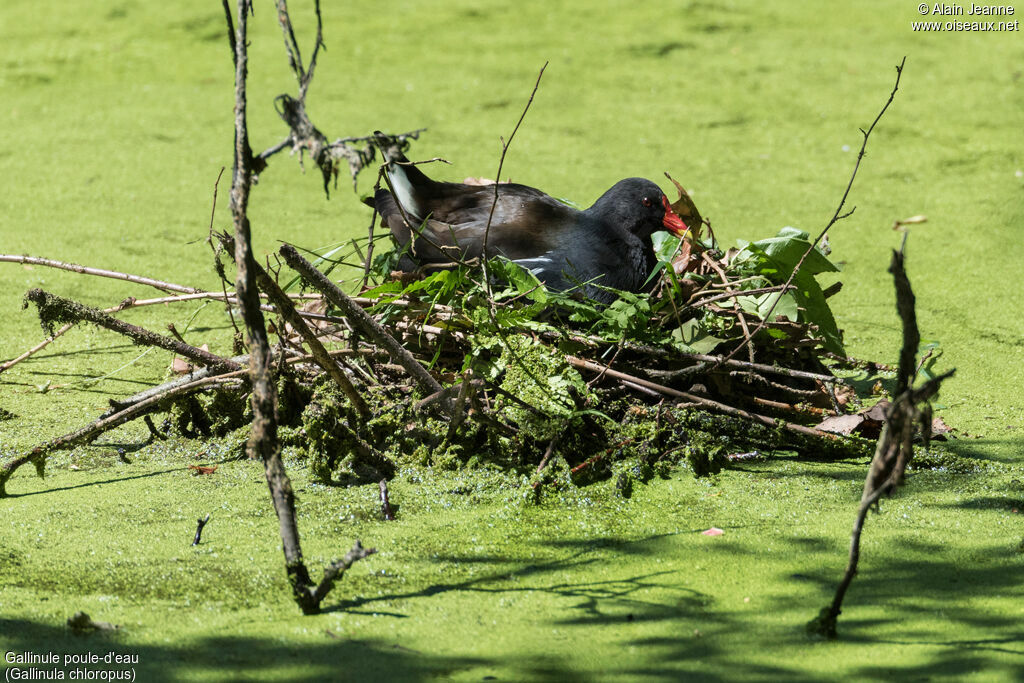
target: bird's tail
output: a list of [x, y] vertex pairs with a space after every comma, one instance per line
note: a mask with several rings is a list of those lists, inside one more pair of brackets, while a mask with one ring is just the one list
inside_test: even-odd
[[385, 170], [389, 186], [393, 191], [395, 200], [409, 217], [421, 220], [425, 217], [419, 197], [421, 189], [434, 183], [406, 158], [402, 150], [402, 146], [396, 138], [386, 135], [380, 131], [374, 131], [375, 142], [385, 160]]

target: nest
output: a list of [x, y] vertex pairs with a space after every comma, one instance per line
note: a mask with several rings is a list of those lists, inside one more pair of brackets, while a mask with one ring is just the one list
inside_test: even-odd
[[[579, 484], [616, 476], [621, 491], [683, 462], [699, 476], [716, 472], [729, 461], [781, 451], [828, 459], [870, 454], [869, 441], [817, 428], [824, 419], [843, 414], [859, 404], [855, 393], [833, 370], [849, 364], [827, 300], [839, 287], [821, 288], [816, 277], [837, 269], [806, 234], [787, 227], [776, 236], [723, 251], [682, 186], [673, 209], [697, 229], [680, 238], [656, 234], [655, 247], [659, 262], [648, 293], [617, 292], [617, 301], [604, 307], [575, 292], [550, 292], [528, 271], [502, 258], [413, 273], [393, 270], [404, 254], [398, 245], [372, 253], [379, 236], [352, 242], [352, 253], [362, 256], [357, 297], [346, 294], [324, 274], [351, 256], [337, 252], [312, 264], [287, 244], [280, 254], [298, 276], [253, 265], [278, 341], [273, 354], [281, 443], [309, 462], [315, 476], [323, 482], [358, 483], [390, 478], [404, 463], [449, 468], [487, 464], [517, 471], [535, 480]], [[45, 330], [83, 320], [126, 334], [138, 342], [175, 350], [180, 378], [125, 400], [112, 401], [110, 410], [90, 425], [43, 445], [4, 467], [4, 480], [20, 463], [33, 461], [41, 471], [47, 452], [85, 442], [129, 420], [144, 417], [154, 439], [176, 434], [190, 438], [233, 437], [240, 450], [250, 418], [245, 355], [228, 359], [120, 321], [112, 315], [35, 289], [25, 297], [37, 306]], [[239, 300], [226, 290], [220, 295], [185, 287], [179, 301], [204, 296], [224, 299], [230, 313]], [[217, 235], [217, 270], [224, 276], [221, 253], [234, 251], [230, 236]], [[114, 311], [142, 303], [130, 298]], [[158, 428], [152, 413], [167, 414]]]

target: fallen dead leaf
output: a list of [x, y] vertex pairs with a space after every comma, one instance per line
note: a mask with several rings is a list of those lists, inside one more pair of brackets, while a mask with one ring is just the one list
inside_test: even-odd
[[892, 403], [885, 399], [884, 399], [877, 402], [874, 406], [863, 412], [866, 419], [880, 423], [884, 422], [886, 413]]
[[672, 209], [683, 221], [688, 229], [683, 237], [679, 253], [672, 261], [672, 267], [677, 276], [693, 271], [702, 263], [697, 255], [701, 248], [698, 241], [700, 237], [703, 225], [703, 220], [690, 195], [679, 183], [666, 172], [665, 176], [676, 186], [679, 196], [677, 200], [670, 205]]
[[931, 440], [948, 440], [956, 430], [948, 426], [940, 416], [932, 420], [931, 429]]
[[[195, 367], [192, 363], [182, 358], [176, 356], [172, 359], [171, 366], [172, 372], [176, 374], [187, 374], [193, 371]], [[209, 352], [208, 344], [204, 343], [199, 348], [200, 350]]]
[[680, 183], [673, 178], [666, 171], [665, 175], [675, 186], [679, 194], [679, 198], [670, 206], [673, 210], [683, 221], [689, 229], [687, 236], [692, 240], [699, 239], [702, 226], [703, 220], [700, 214], [688, 192], [684, 189]]
[[217, 469], [217, 465], [211, 466], [188, 465], [188, 469], [195, 475], [206, 475], [213, 474]]
[[817, 429], [828, 432], [846, 435], [850, 435], [853, 431], [863, 423], [865, 419], [863, 415], [857, 414], [843, 414], [845, 415], [830, 416], [817, 425]]
[[864, 438], [875, 439], [880, 435], [886, 412], [890, 404], [888, 400], [881, 400], [869, 409], [850, 415], [829, 416], [816, 426], [819, 430], [846, 435], [856, 433]]
[[672, 263], [673, 270], [677, 276], [688, 272], [694, 268], [697, 262], [697, 257], [692, 254], [692, 245], [684, 239], [679, 251], [678, 255], [673, 258]]
[[179, 357], [175, 356], [172, 360], [171, 367], [172, 372], [176, 374], [187, 374], [192, 371], [193, 367], [190, 363]]
[[893, 230], [900, 230], [904, 225], [925, 223], [928, 218], [924, 215], [916, 215], [905, 219], [895, 221], [892, 227]]

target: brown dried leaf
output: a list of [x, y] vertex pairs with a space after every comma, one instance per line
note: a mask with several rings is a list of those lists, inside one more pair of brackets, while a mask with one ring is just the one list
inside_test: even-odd
[[846, 415], [830, 416], [817, 425], [817, 429], [828, 432], [846, 435], [852, 434], [865, 420], [864, 416], [859, 414]]
[[856, 414], [832, 416], [827, 418], [817, 425], [817, 429], [824, 431], [846, 435], [856, 433], [864, 438], [875, 439], [880, 435], [886, 412], [890, 404], [889, 401], [883, 400], [873, 406]]
[[175, 356], [172, 360], [171, 365], [171, 371], [176, 374], [187, 374], [193, 370], [193, 367], [190, 363], [179, 357]]
[[689, 229], [684, 239], [693, 242], [700, 238], [703, 220], [692, 199], [687, 191], [673, 178], [666, 171], [665, 175], [676, 187], [680, 197], [670, 206], [673, 210], [683, 221]]
[[834, 394], [837, 402], [841, 407], [845, 407], [850, 401], [856, 398], [856, 392], [850, 385], [839, 385], [835, 387]]
[[890, 401], [884, 399], [879, 401], [873, 406], [865, 411], [862, 411], [865, 417], [869, 420], [876, 422], [880, 424], [884, 422], [886, 413], [891, 405]]
[[673, 258], [672, 265], [674, 271], [679, 277], [685, 273], [692, 271], [700, 261], [693, 253], [693, 246], [691, 242], [684, 238], [677, 256]]
[[[304, 322], [320, 339], [331, 342], [344, 341], [344, 336], [336, 333], [339, 327], [337, 323], [313, 318], [304, 318]], [[302, 305], [296, 308], [301, 312], [312, 313], [322, 315], [327, 312], [327, 304], [324, 298], [319, 298], [306, 300]], [[304, 342], [304, 337], [296, 331], [292, 324], [286, 323], [285, 328], [287, 339], [297, 346], [302, 346]]]
[[931, 440], [947, 440], [956, 430], [948, 426], [940, 416], [932, 420], [931, 427]]
[[192, 474], [197, 476], [202, 475], [209, 475], [214, 473], [217, 469], [217, 465], [210, 466], [188, 465], [188, 469], [192, 472]]

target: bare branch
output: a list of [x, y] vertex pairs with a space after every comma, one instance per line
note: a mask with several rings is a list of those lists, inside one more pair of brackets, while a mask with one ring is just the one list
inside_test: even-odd
[[336, 581], [340, 580], [346, 571], [357, 561], [365, 558], [376, 553], [376, 548], [364, 548], [357, 539], [352, 549], [342, 559], [333, 561], [325, 570], [323, 577], [315, 589], [311, 590], [309, 596], [310, 601], [318, 606], [330, 591]]
[[[494, 197], [485, 228], [482, 246], [482, 260], [485, 270], [485, 282], [489, 283], [486, 271], [486, 262], [488, 258], [488, 238], [496, 206], [499, 196], [499, 189], [501, 185], [501, 174], [508, 149], [527, 113], [539, 87], [540, 81], [549, 62], [545, 62], [539, 73], [532, 91], [521, 115], [507, 141], [502, 140], [502, 149], [497, 172], [495, 176], [494, 191]], [[489, 297], [491, 291], [488, 289]]]
[[926, 404], [938, 391], [942, 382], [954, 374], [952, 370], [926, 382], [918, 388], [911, 387], [920, 335], [916, 320], [915, 299], [903, 266], [903, 255], [901, 251], [894, 251], [889, 271], [893, 274], [897, 301], [897, 310], [902, 323], [903, 335], [897, 381], [898, 387], [896, 395], [886, 412], [884, 423], [867, 476], [851, 535], [848, 564], [831, 603], [805, 626], [810, 633], [832, 639], [837, 638], [837, 622], [845, 595], [857, 572], [860, 555], [860, 541], [867, 513], [884, 496], [903, 483], [905, 471], [913, 456], [912, 440], [915, 429], [920, 425], [927, 445], [930, 434], [930, 419], [922, 420], [923, 416], [930, 415], [930, 409]]
[[297, 271], [312, 286], [323, 293], [331, 303], [343, 311], [347, 319], [380, 346], [386, 350], [395, 362], [402, 366], [427, 394], [432, 394], [442, 391], [442, 387], [417, 360], [378, 323], [365, 313], [360, 306], [297, 252], [293, 246], [287, 244], [280, 247], [280, 253], [291, 268]]
[[46, 457], [50, 452], [70, 448], [90, 441], [100, 434], [144, 415], [159, 408], [165, 400], [181, 397], [213, 386], [243, 382], [246, 370], [243, 369], [215, 377], [206, 377], [196, 381], [180, 385], [132, 405], [124, 409], [104, 416], [81, 428], [33, 448], [28, 452], [0, 466], [0, 497], [6, 496], [5, 484], [16, 469], [29, 462], [35, 463], [37, 470], [42, 473]]
[[661, 385], [641, 378], [614, 370], [598, 363], [566, 355], [566, 361], [574, 367], [598, 373], [604, 373], [609, 377], [624, 381], [667, 396], [684, 399], [716, 412], [738, 417], [772, 427], [781, 426], [789, 431], [818, 439], [831, 440], [839, 440], [838, 435], [803, 426], [798, 424], [778, 421], [768, 417], [739, 409], [716, 401]]
[[251, 404], [253, 416], [247, 450], [251, 458], [259, 457], [264, 464], [265, 476], [278, 520], [287, 573], [295, 600], [305, 614], [319, 611], [319, 603], [312, 604], [309, 599], [309, 587], [312, 583], [302, 557], [292, 486], [283, 466], [277, 434], [276, 408], [277, 402], [276, 387], [272, 377], [272, 359], [270, 345], [259, 302], [247, 209], [253, 172], [253, 159], [248, 137], [246, 93], [247, 65], [247, 0], [238, 0], [235, 88], [235, 149], [231, 196], [231, 208], [235, 234], [236, 290], [246, 327], [250, 352]]
[[71, 271], [82, 274], [111, 278], [149, 286], [165, 291], [171, 291], [183, 293], [198, 293], [205, 290], [197, 288], [180, 285], [151, 278], [108, 270], [89, 267], [38, 257], [0, 254], [0, 262], [9, 262], [48, 267]]
[[[830, 229], [840, 220], [844, 219], [853, 214], [855, 207], [845, 214], [841, 214], [856, 177], [861, 161], [865, 154], [866, 146], [871, 133], [892, 102], [898, 89], [900, 79], [906, 60], [906, 56], [896, 68], [896, 77], [894, 85], [888, 99], [866, 132], [861, 129], [864, 138], [854, 166], [850, 179], [833, 216], [821, 232], [805, 251], [793, 269], [784, 286], [788, 289], [793, 282], [804, 262], [809, 255], [825, 237]], [[770, 320], [773, 312], [781, 299], [781, 295], [774, 301], [766, 314], [750, 335], [756, 335]], [[733, 358], [749, 341], [745, 340], [724, 357], [728, 359]]]
[[[274, 304], [278, 313], [302, 336], [317, 363], [329, 374], [362, 418], [369, 418], [371, 413], [365, 401], [339, 366], [331, 357], [322, 343], [305, 322], [287, 295], [262, 266], [253, 262], [251, 266], [257, 284]], [[222, 238], [226, 245], [231, 245], [233, 240], [225, 234]]]
[[73, 323], [84, 320], [129, 337], [138, 343], [170, 350], [199, 364], [226, 370], [238, 370], [238, 365], [229, 360], [174, 339], [157, 334], [143, 328], [124, 322], [98, 310], [36, 288], [25, 294], [25, 307], [30, 301], [38, 307], [41, 322], [52, 338], [56, 335], [52, 328], [54, 323]]

